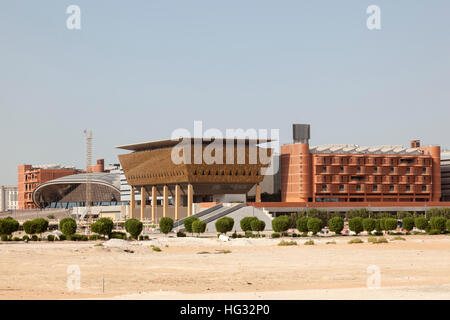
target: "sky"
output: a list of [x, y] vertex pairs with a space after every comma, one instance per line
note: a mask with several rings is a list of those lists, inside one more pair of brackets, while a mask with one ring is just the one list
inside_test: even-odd
[[[349, 143], [363, 145], [408, 145], [410, 139], [421, 139], [423, 144], [434, 144], [449, 148], [450, 56], [450, 1], [318, 0], [139, 0], [125, 1], [103, 0], [43, 0], [37, 1], [1, 0], [0, 8], [0, 185], [17, 184], [17, 165], [55, 163], [85, 168], [85, 148], [84, 129], [93, 130], [93, 159], [104, 158], [106, 163], [118, 163], [117, 154], [126, 152], [114, 148], [119, 145], [169, 138], [175, 129], [185, 128], [192, 132], [196, 120], [203, 121], [203, 129], [280, 129], [280, 144], [292, 142], [292, 123], [311, 123], [311, 144]], [[381, 30], [369, 30], [366, 25], [368, 5], [379, 5], [381, 12]], [[68, 5], [78, 5], [81, 10], [81, 30], [69, 30], [66, 25]]]

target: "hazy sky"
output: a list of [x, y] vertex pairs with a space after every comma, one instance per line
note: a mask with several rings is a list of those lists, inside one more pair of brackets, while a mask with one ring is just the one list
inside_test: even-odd
[[[311, 123], [312, 144], [353, 143], [363, 145], [406, 144], [414, 137], [425, 143], [449, 147], [450, 85], [450, 1], [314, 0], [142, 0], [120, 1], [104, 0], [41, 1], [2, 0], [0, 6], [0, 87], [1, 133], [0, 184], [17, 184], [17, 164], [57, 163], [85, 167], [84, 127], [94, 131], [94, 159], [103, 157], [107, 163], [118, 163], [116, 145], [168, 138], [176, 127], [193, 130], [193, 120], [203, 120], [205, 128], [280, 128], [282, 144], [291, 141], [291, 123]], [[366, 9], [371, 3], [381, 7], [381, 30], [369, 31], [366, 26]], [[81, 30], [68, 30], [66, 9], [71, 3], [81, 7]]]

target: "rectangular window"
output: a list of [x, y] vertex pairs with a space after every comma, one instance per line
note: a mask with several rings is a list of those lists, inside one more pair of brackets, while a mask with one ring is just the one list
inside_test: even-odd
[[376, 166], [373, 170], [373, 173], [378, 173], [378, 169]]
[[378, 191], [378, 186], [373, 186], [373, 191]]

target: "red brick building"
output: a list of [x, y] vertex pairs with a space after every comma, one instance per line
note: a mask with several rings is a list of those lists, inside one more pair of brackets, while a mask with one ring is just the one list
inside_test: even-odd
[[307, 137], [297, 143], [281, 146], [281, 170], [282, 202], [419, 202], [440, 201], [441, 193], [440, 146], [420, 147], [420, 142], [416, 140], [412, 141], [409, 149], [398, 146], [362, 147], [354, 145], [329, 145], [314, 147], [309, 147], [309, 126]]

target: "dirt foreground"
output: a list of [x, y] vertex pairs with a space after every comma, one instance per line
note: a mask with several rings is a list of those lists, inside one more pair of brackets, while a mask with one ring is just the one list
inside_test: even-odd
[[[303, 245], [307, 238], [288, 238], [297, 242], [297, 246], [277, 246], [281, 239], [239, 239], [223, 242], [215, 238], [176, 238], [154, 237], [152, 241], [130, 242], [119, 240], [111, 240], [107, 242], [62, 242], [0, 243], [0, 299], [243, 299], [450, 299], [450, 236], [404, 236], [407, 241], [391, 241], [385, 244], [367, 244], [367, 237], [362, 237], [364, 244], [347, 244], [348, 240], [356, 237], [338, 237], [314, 239], [315, 245]], [[77, 270], [80, 271], [80, 288], [76, 289]], [[160, 247], [161, 252], [154, 251], [152, 246]], [[336, 244], [325, 244], [334, 240]]]

